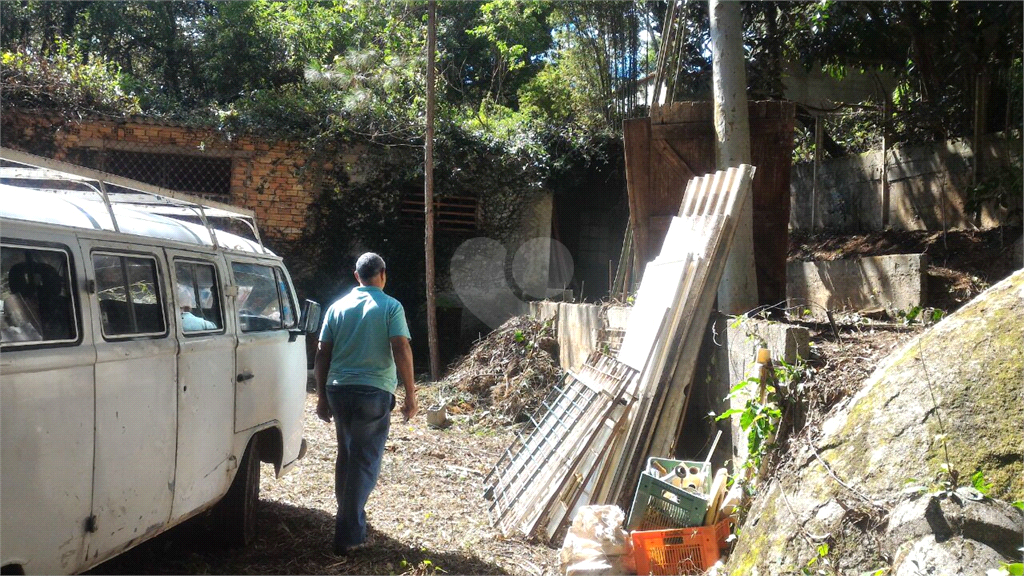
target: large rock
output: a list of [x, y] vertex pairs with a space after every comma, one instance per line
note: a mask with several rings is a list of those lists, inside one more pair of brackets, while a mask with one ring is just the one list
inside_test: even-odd
[[817, 544], [829, 543], [828, 561], [844, 573], [890, 569], [909, 570], [913, 563], [934, 566], [960, 558], [961, 566], [945, 565], [945, 573], [968, 573], [997, 557], [1010, 558], [1005, 543], [1020, 538], [1024, 517], [1018, 510], [1002, 506], [991, 521], [998, 536], [989, 543], [978, 542], [977, 515], [972, 506], [957, 508], [939, 502], [923, 525], [907, 519], [905, 485], [915, 484], [934, 489], [950, 478], [942, 471], [946, 463], [958, 472], [958, 484], [968, 483], [972, 473], [981, 469], [992, 486], [989, 496], [1010, 501], [1024, 498], [1021, 446], [1024, 442], [1024, 380], [1024, 271], [1019, 271], [890, 355], [865, 383], [860, 392], [832, 413], [812, 446], [806, 442], [792, 451], [790, 463], [774, 478], [765, 481], [755, 499], [727, 567], [729, 574], [791, 574], [799, 571], [818, 555]]

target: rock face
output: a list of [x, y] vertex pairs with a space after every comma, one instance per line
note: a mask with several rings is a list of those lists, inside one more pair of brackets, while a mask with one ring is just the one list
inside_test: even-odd
[[948, 491], [950, 476], [942, 471], [946, 464], [958, 473], [957, 484], [969, 486], [971, 474], [980, 469], [991, 486], [989, 497], [1011, 501], [1024, 499], [1022, 455], [1024, 411], [1024, 271], [1018, 271], [889, 356], [866, 382], [860, 392], [834, 411], [812, 443], [804, 441], [791, 452], [791, 460], [774, 478], [762, 482], [726, 568], [729, 574], [793, 574], [819, 558], [818, 544], [828, 543], [827, 561], [844, 574], [888, 568], [892, 574], [931, 573], [929, 565], [949, 574], [972, 574], [999, 567], [999, 559], [1021, 558], [1016, 548], [1024, 541], [1024, 514], [1004, 502], [972, 500], [970, 491]]

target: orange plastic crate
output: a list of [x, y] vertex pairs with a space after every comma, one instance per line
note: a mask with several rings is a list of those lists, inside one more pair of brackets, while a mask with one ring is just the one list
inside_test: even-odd
[[731, 531], [731, 518], [726, 518], [713, 526], [708, 526], [665, 530], [635, 531], [631, 533], [634, 551], [637, 575], [692, 575], [701, 574], [716, 563], [720, 557], [720, 550], [727, 546], [726, 539]]

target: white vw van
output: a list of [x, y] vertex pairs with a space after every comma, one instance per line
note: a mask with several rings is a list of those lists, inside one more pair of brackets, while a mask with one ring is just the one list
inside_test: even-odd
[[[280, 258], [264, 248], [251, 221], [255, 241], [215, 229], [211, 222], [220, 218], [252, 220], [252, 214], [113, 176], [3, 149], [0, 170], [0, 510], [0, 565], [5, 573], [71, 573], [83, 571], [211, 508], [218, 532], [228, 544], [248, 544], [254, 535], [261, 461], [273, 464], [280, 477], [305, 453], [302, 426], [307, 375], [304, 334], [317, 330], [320, 307], [309, 301], [299, 318], [294, 287]], [[193, 215], [199, 224], [166, 216]]]

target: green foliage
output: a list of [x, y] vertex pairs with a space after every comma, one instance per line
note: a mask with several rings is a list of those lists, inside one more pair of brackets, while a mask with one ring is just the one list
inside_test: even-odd
[[83, 55], [76, 47], [58, 39], [52, 51], [43, 54], [5, 51], [0, 54], [2, 66], [2, 100], [4, 105], [32, 109], [88, 111], [95, 113], [123, 115], [135, 114], [140, 111], [138, 99], [124, 91], [122, 84], [123, 78], [118, 68], [100, 61], [87, 63]]
[[801, 574], [806, 576], [819, 575], [828, 575], [839, 574], [834, 566], [831, 558], [829, 558], [830, 546], [826, 543], [822, 543], [815, 548], [816, 555], [811, 558], [801, 569]]
[[[790, 55], [798, 55], [807, 68], [818, 66], [836, 76], [853, 68], [892, 76], [898, 84], [891, 96], [896, 122], [884, 124], [895, 141], [906, 143], [927, 142], [972, 134], [976, 74], [980, 72], [1010, 69], [1021, 55], [1021, 6], [1008, 3], [932, 2], [909, 3], [899, 2], [856, 3], [827, 1], [790, 6], [794, 19], [787, 29], [792, 35], [786, 47]], [[994, 89], [1012, 91], [1013, 81], [996, 73]], [[1019, 110], [1019, 103], [1008, 108]]]
[[490, 70], [486, 94], [481, 100], [492, 100], [500, 104], [515, 107], [515, 98], [520, 85], [543, 68], [542, 56], [552, 45], [551, 29], [546, 21], [553, 8], [550, 3], [537, 0], [496, 0], [480, 4], [475, 26], [465, 31], [469, 37], [485, 41], [489, 49], [485, 52], [489, 58], [485, 70]]
[[1024, 576], [1024, 563], [1017, 562], [1015, 563], [1004, 563], [997, 569], [990, 569], [986, 572], [986, 576]]
[[752, 376], [734, 385], [724, 400], [745, 400], [744, 408], [731, 408], [716, 417], [716, 422], [738, 415], [741, 428], [747, 435], [748, 458], [743, 464], [743, 469], [757, 472], [760, 468], [764, 458], [775, 445], [783, 414], [783, 408], [798, 403], [803, 396], [803, 379], [808, 367], [801, 361], [791, 365], [780, 359], [774, 360], [772, 382], [762, 383], [759, 377]]
[[1012, 156], [1007, 165], [1002, 165], [985, 171], [985, 176], [978, 184], [970, 186], [966, 189], [965, 211], [973, 215], [976, 219], [980, 217], [986, 207], [1005, 210], [1011, 220], [1018, 222], [1024, 217], [1024, 164], [1019, 156]]
[[910, 326], [919, 323], [926, 325], [931, 325], [940, 321], [945, 315], [944, 310], [933, 308], [925, 308], [918, 305], [908, 310], [898, 310], [896, 314], [899, 319], [906, 325]]
[[[768, 396], [766, 402], [756, 398], [748, 398], [743, 409], [736, 408], [727, 410], [716, 418], [716, 422], [739, 414], [741, 429], [747, 433], [748, 458], [744, 463], [744, 469], [751, 469], [756, 471], [759, 467], [766, 451], [774, 439], [775, 432], [782, 413], [775, 401], [776, 389], [772, 386], [765, 386]], [[731, 399], [737, 397], [741, 391], [751, 385], [757, 386], [760, 382], [758, 378], [752, 377], [741, 382], [732, 388], [726, 399]]]
[[985, 480], [984, 472], [980, 469], [977, 469], [971, 477], [971, 486], [983, 495], [988, 495], [993, 485]]

